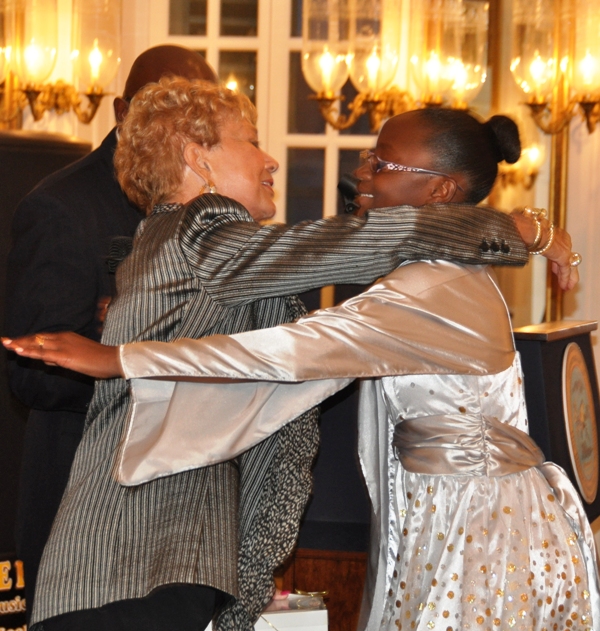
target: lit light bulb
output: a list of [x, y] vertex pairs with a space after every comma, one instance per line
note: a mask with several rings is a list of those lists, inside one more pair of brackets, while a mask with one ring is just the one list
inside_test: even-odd
[[378, 77], [381, 65], [381, 59], [377, 54], [374, 49], [367, 59], [366, 65], [368, 77], [368, 82], [370, 92], [376, 92], [378, 85]]
[[536, 86], [540, 86], [544, 81], [544, 77], [546, 70], [546, 64], [537, 51], [533, 60], [530, 65], [529, 71], [532, 78]]
[[38, 77], [44, 65], [44, 54], [41, 46], [35, 42], [35, 39], [32, 39], [29, 44], [25, 47], [23, 56], [28, 75], [29, 77], [34, 78]]
[[585, 56], [579, 63], [579, 73], [581, 77], [581, 82], [584, 86], [591, 87], [597, 79], [598, 69], [598, 62], [596, 58], [590, 54], [588, 49]]
[[236, 78], [233, 74], [230, 74], [226, 82], [226, 86], [229, 90], [234, 91], [234, 92], [238, 90], [238, 82]]
[[438, 85], [440, 81], [442, 73], [442, 64], [436, 51], [431, 51], [429, 57], [425, 63], [425, 73], [428, 79], [430, 85]]
[[329, 52], [328, 48], [325, 48], [319, 60], [319, 68], [320, 68], [322, 84], [325, 92], [331, 91], [332, 76], [335, 64], [334, 56]]
[[3, 48], [0, 47], [0, 82], [5, 80], [6, 75], [7, 71], [9, 67], [11, 54], [11, 47], [7, 46]]
[[451, 72], [453, 80], [453, 84], [452, 88], [454, 92], [460, 93], [465, 91], [467, 87], [468, 79], [468, 74], [465, 66], [462, 61], [457, 59], [451, 62]]
[[538, 170], [542, 163], [544, 158], [543, 152], [541, 148], [538, 144], [533, 144], [526, 147], [522, 150], [522, 159], [524, 163], [528, 164], [530, 170]]
[[88, 61], [90, 65], [91, 73], [91, 79], [93, 84], [98, 82], [101, 66], [103, 61], [103, 57], [102, 53], [98, 47], [98, 39], [94, 39], [94, 46], [90, 52], [88, 57]]

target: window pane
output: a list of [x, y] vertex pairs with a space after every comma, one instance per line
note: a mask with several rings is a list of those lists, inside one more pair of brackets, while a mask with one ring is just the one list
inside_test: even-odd
[[301, 69], [301, 60], [299, 52], [292, 52], [290, 55], [290, 71], [288, 125], [288, 133], [295, 133], [321, 134], [325, 133], [325, 123], [320, 114], [317, 102], [309, 97], [313, 92], [305, 81]]
[[174, 35], [197, 35], [201, 36], [206, 35], [207, 0], [170, 0], [169, 17], [169, 34]]
[[291, 37], [302, 37], [302, 0], [292, 0], [291, 33]]
[[226, 36], [257, 36], [257, 30], [258, 0], [222, 0], [221, 7], [221, 35]]
[[314, 220], [322, 218], [323, 196], [324, 149], [288, 148], [287, 194], [287, 214], [286, 221], [291, 224], [306, 220]]
[[[353, 172], [360, 165], [359, 150], [339, 150], [339, 165], [338, 180], [344, 174]], [[338, 303], [358, 294], [366, 288], [366, 286], [358, 285], [339, 285], [334, 288], [334, 302]], [[338, 214], [344, 214], [343, 204], [341, 200], [341, 196], [339, 196], [338, 210]]]
[[219, 78], [223, 81], [230, 87], [246, 94], [255, 104], [256, 69], [257, 59], [257, 53], [253, 51], [221, 51], [219, 57]]
[[[354, 170], [360, 166], [360, 156], [359, 158], [360, 149], [354, 150], [339, 150], [339, 162], [338, 181], [345, 174], [352, 174]], [[345, 211], [341, 195], [338, 195], [338, 205], [337, 214], [344, 214]], [[363, 147], [367, 149], [371, 147]]]
[[[288, 159], [287, 184], [287, 223], [293, 224], [306, 220], [314, 220], [322, 218], [323, 195], [324, 151], [320, 149], [303, 149], [289, 148], [287, 153]], [[300, 295], [309, 310], [320, 308], [320, 290], [316, 290]]]

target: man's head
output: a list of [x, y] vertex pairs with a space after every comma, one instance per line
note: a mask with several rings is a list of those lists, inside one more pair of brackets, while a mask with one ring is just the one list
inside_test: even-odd
[[156, 83], [164, 76], [170, 75], [182, 77], [190, 80], [201, 79], [216, 83], [218, 79], [214, 71], [199, 53], [184, 47], [172, 45], [161, 45], [149, 49], [140, 54], [134, 62], [129, 73], [122, 98], [118, 96], [114, 102], [115, 116], [118, 124], [123, 121], [127, 113], [131, 99], [140, 89], [149, 83]]

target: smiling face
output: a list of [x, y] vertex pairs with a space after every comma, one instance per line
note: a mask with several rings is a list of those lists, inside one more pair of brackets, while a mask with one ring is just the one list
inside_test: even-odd
[[[381, 170], [379, 173], [373, 173], [368, 161], [353, 173], [359, 180], [358, 187], [359, 195], [355, 200], [360, 206], [356, 214], [361, 216], [372, 209], [403, 205], [420, 206], [429, 203], [459, 201], [460, 192], [456, 190], [455, 183], [451, 178], [415, 172]], [[411, 167], [415, 167], [437, 171], [430, 148], [426, 145], [431, 131], [420, 119], [419, 111], [414, 111], [394, 117], [387, 121], [380, 132], [374, 152], [379, 159]], [[453, 190], [448, 189], [449, 184]]]
[[220, 142], [205, 153], [205, 162], [210, 169], [209, 175], [219, 194], [229, 197], [244, 205], [252, 217], [257, 221], [273, 217], [276, 210], [274, 201], [273, 174], [278, 168], [278, 162], [259, 148], [257, 130], [249, 121], [237, 117], [228, 119], [221, 126]]

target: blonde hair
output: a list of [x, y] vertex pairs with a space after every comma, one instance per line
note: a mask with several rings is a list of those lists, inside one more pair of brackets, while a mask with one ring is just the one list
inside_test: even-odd
[[251, 124], [256, 124], [256, 109], [246, 96], [231, 91], [224, 86], [205, 81], [191, 81], [176, 77], [164, 77], [157, 83], [152, 83], [141, 89], [133, 99], [124, 122], [119, 127], [119, 138], [114, 158], [114, 164], [119, 184], [129, 199], [140, 208], [148, 212], [157, 204], [163, 202], [173, 195], [183, 181], [185, 165], [183, 151], [188, 142], [195, 142], [209, 149], [219, 143], [221, 129], [225, 121], [237, 118], [247, 119]]

